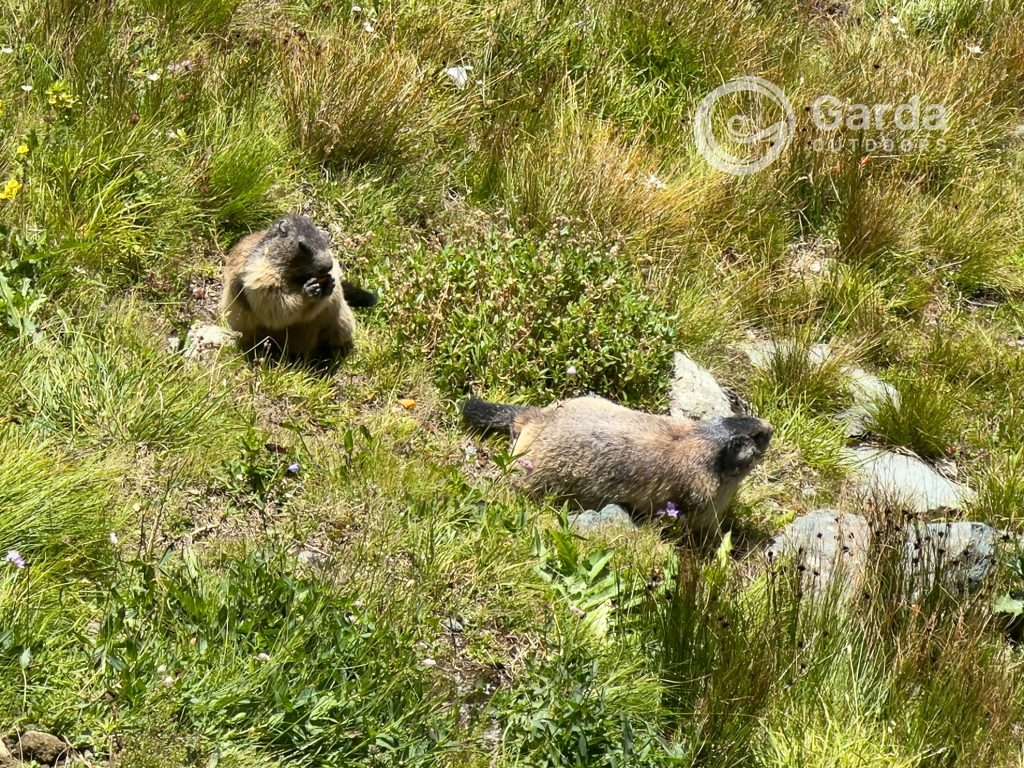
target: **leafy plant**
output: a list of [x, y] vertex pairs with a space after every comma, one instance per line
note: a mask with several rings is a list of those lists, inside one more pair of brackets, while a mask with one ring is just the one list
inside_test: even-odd
[[643, 274], [625, 259], [616, 259], [602, 239], [579, 235], [554, 235], [543, 240], [491, 238], [486, 246], [463, 250], [449, 249], [437, 254], [421, 251], [412, 257], [395, 280], [396, 301], [393, 319], [398, 329], [398, 344], [416, 344], [435, 359], [438, 379], [447, 391], [457, 394], [468, 390], [513, 392], [518, 397], [540, 401], [591, 391], [634, 405], [663, 403], [675, 336], [675, 316], [642, 293]]

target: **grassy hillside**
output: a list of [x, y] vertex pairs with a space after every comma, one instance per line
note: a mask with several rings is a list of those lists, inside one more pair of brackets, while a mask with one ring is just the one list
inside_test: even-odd
[[[0, 564], [0, 736], [32, 726], [66, 737], [90, 765], [279, 768], [299, 766], [1011, 766], [1024, 759], [1024, 667], [990, 610], [992, 590], [1014, 589], [1009, 573], [974, 599], [897, 600], [884, 554], [855, 602], [800, 602], [788, 580], [759, 577], [747, 552], [799, 513], [828, 505], [858, 511], [839, 458], [847, 437], [833, 415], [847, 397], [832, 368], [785, 356], [756, 372], [736, 347], [751, 334], [829, 343], [843, 361], [875, 372], [901, 391], [870, 423], [874, 442], [913, 449], [979, 491], [966, 516], [1020, 533], [1024, 491], [1024, 29], [1015, 0], [675, 0], [351, 2], [313, 0], [5, 0], [0, 20], [0, 554], [16, 549], [28, 565]], [[570, 531], [563, 508], [524, 499], [506, 483], [507, 445], [467, 435], [454, 406], [469, 390], [529, 404], [592, 391], [639, 408], [665, 409], [673, 350], [685, 349], [777, 428], [771, 455], [744, 486], [735, 509], [734, 552], [684, 546], [652, 525], [582, 540]], [[230, 348], [208, 363], [187, 362], [171, 345], [194, 322], [214, 322], [223, 254], [241, 236], [298, 209], [330, 230], [349, 275], [382, 293], [378, 309], [361, 315], [357, 351], [332, 375], [284, 364], [251, 364]], [[707, 92], [737, 75], [760, 75], [780, 85], [798, 107], [798, 131], [810, 130], [803, 107], [822, 93], [872, 105], [917, 97], [950, 110], [945, 140], [904, 155], [870, 150], [861, 131], [835, 151], [798, 138], [774, 166], [746, 178], [717, 173], [695, 151], [692, 114]]]

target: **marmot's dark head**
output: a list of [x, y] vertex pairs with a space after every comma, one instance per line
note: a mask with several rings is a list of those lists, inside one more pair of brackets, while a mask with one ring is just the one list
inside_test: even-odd
[[761, 461], [769, 446], [773, 433], [773, 427], [763, 420], [751, 417], [726, 417], [705, 422], [702, 425], [717, 447], [714, 463], [715, 470], [723, 478], [742, 479]]
[[280, 270], [283, 280], [297, 292], [301, 290], [312, 298], [322, 298], [330, 295], [334, 287], [334, 281], [331, 275], [334, 260], [329, 237], [306, 216], [293, 214], [281, 219], [269, 228], [262, 244], [266, 259]]

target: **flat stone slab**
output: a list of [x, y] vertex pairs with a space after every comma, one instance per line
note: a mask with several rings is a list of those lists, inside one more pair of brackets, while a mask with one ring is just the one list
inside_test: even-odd
[[234, 343], [238, 335], [232, 331], [216, 325], [203, 324], [192, 326], [189, 330], [182, 348], [182, 355], [188, 359], [197, 360], [213, 355], [223, 347]]
[[670, 394], [670, 414], [675, 417], [698, 419], [733, 416], [733, 411], [729, 398], [710, 372], [698, 364], [682, 352], [676, 352], [674, 356], [674, 371]]
[[766, 556], [770, 563], [778, 563], [793, 558], [800, 572], [804, 590], [816, 595], [824, 593], [835, 578], [840, 577], [845, 582], [840, 591], [848, 597], [862, 581], [866, 568], [871, 535], [869, 524], [862, 515], [840, 513], [836, 510], [822, 509], [797, 518], [774, 539], [766, 550]]
[[609, 504], [598, 511], [590, 510], [571, 516], [569, 522], [574, 531], [580, 534], [585, 535], [599, 529], [610, 527], [629, 529], [635, 529], [636, 525], [627, 511], [622, 507], [616, 504]]
[[[739, 346], [739, 350], [746, 356], [753, 367], [760, 369], [766, 368], [774, 357], [780, 354], [792, 353], [796, 348], [796, 342], [791, 340], [754, 339]], [[808, 350], [808, 358], [810, 362], [820, 365], [829, 360], [833, 353], [829, 345], [819, 343], [811, 346]]]
[[859, 447], [844, 450], [844, 462], [849, 469], [857, 489], [868, 497], [914, 512], [923, 513], [935, 510], [958, 510], [974, 499], [974, 491], [942, 476], [929, 465], [917, 457], [870, 447]]

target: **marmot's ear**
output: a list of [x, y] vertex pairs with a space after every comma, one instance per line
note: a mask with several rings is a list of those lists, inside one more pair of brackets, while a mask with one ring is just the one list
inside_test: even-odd
[[281, 219], [275, 226], [275, 234], [279, 236], [284, 237], [288, 236], [290, 229], [290, 225], [288, 219]]

